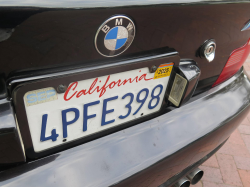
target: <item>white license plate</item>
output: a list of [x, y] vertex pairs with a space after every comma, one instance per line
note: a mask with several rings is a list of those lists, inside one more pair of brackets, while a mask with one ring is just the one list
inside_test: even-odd
[[35, 152], [39, 152], [98, 132], [127, 122], [132, 120], [137, 119], [152, 113], [159, 111], [163, 100], [173, 63], [169, 63], [160, 66], [155, 73], [150, 73], [147, 67], [120, 73], [113, 74], [105, 76], [93, 78], [76, 82], [70, 84], [66, 92], [61, 94], [57, 93], [55, 89], [51, 87], [41, 89], [27, 92], [24, 96], [24, 100], [27, 117], [33, 144]]

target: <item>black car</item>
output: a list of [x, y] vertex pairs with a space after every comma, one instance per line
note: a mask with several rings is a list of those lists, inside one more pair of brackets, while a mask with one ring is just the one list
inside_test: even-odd
[[93, 1], [64, 0], [22, 1], [0, 1], [0, 167], [0, 186], [9, 187], [19, 186], [66, 187], [109, 186], [124, 187], [186, 186], [197, 183], [204, 173], [198, 167], [222, 147], [230, 135], [247, 115], [250, 103], [250, 84], [248, 76], [242, 67], [250, 52], [250, 1], [157, 0], [153, 1], [148, 0], [140, 1], [99, 0]]

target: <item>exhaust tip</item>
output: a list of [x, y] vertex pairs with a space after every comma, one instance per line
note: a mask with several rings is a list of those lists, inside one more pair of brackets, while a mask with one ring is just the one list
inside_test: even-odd
[[189, 187], [190, 185], [190, 181], [185, 177], [181, 179], [176, 183], [175, 182], [174, 187]]
[[192, 185], [193, 185], [199, 182], [203, 176], [204, 172], [198, 168], [192, 171], [192, 172], [187, 175], [187, 177], [190, 181]]

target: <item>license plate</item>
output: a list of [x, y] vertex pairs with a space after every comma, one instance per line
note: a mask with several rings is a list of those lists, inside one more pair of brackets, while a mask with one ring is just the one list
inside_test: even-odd
[[71, 83], [68, 87], [65, 93], [59, 93], [52, 87], [44, 88], [27, 92], [23, 98], [33, 145], [35, 152], [39, 152], [87, 136], [125, 123], [145, 116], [151, 114], [160, 110], [164, 97], [170, 74], [172, 69], [173, 63], [169, 63], [159, 66], [155, 73], [150, 73], [148, 67], [138, 69], [99, 77], [83, 80]]

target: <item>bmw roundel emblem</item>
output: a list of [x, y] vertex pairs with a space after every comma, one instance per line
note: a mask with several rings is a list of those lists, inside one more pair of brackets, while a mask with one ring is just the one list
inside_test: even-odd
[[96, 34], [95, 39], [95, 46], [97, 51], [102, 55], [106, 57], [113, 57], [118, 55], [122, 53], [132, 44], [135, 34], [135, 26], [133, 22], [129, 17], [122, 15], [117, 15], [110, 18], [103, 23], [99, 28]]

